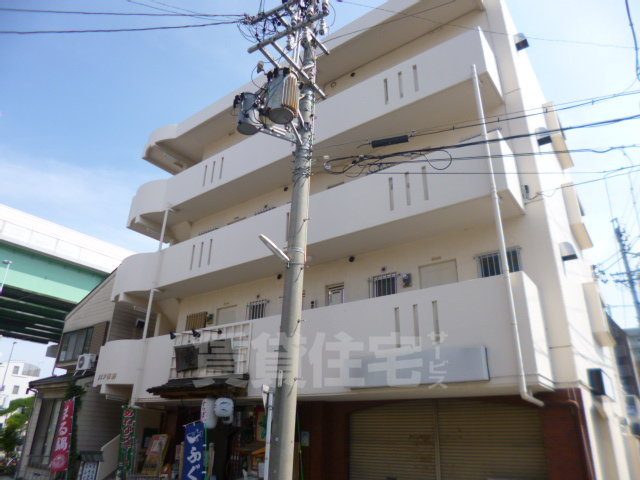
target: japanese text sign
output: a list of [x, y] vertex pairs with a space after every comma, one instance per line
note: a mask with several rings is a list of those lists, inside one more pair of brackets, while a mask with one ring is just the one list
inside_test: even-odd
[[204, 480], [205, 474], [205, 450], [206, 444], [204, 424], [199, 421], [185, 425], [184, 461], [183, 464], [182, 480]]
[[136, 412], [134, 408], [128, 407], [123, 407], [122, 413], [120, 437], [118, 464], [118, 470], [122, 472], [133, 472], [135, 464], [135, 453], [136, 441], [135, 437], [136, 423]]
[[50, 469], [53, 472], [58, 472], [67, 471], [69, 464], [69, 456], [73, 421], [74, 407], [74, 399], [65, 401], [61, 417], [59, 421], [54, 444], [53, 451], [51, 458]]

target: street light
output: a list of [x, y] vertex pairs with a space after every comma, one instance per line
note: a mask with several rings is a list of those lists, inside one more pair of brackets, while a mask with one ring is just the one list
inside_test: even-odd
[[290, 257], [270, 239], [263, 234], [259, 234], [258, 237], [271, 252], [285, 263], [289, 264], [291, 261]]
[[2, 282], [0, 284], [0, 295], [2, 294], [7, 277], [12, 261], [10, 260], [5, 259], [2, 263], [6, 266]]

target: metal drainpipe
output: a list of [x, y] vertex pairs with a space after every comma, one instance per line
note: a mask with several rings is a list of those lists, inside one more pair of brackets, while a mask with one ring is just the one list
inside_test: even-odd
[[[147, 308], [145, 316], [145, 321], [142, 339], [145, 340], [148, 334], [148, 325], [149, 327], [151, 313], [154, 295], [157, 289], [153, 288], [150, 290]], [[161, 252], [164, 241], [168, 219], [168, 216], [171, 210], [170, 208], [166, 208], [164, 212], [162, 225], [158, 245], [157, 252]], [[155, 281], [154, 283], [157, 283], [157, 277], [159, 272], [160, 258], [158, 258], [158, 262]]]
[[510, 319], [516, 351], [516, 357], [518, 369], [519, 386], [520, 398], [540, 407], [544, 406], [543, 402], [535, 398], [528, 390], [526, 383], [526, 377], [523, 359], [522, 349], [513, 293], [513, 289], [508, 266], [508, 259], [499, 202], [500, 201], [496, 185], [493, 163], [488, 142], [488, 136], [485, 117], [482, 102], [479, 80], [476, 65], [472, 64], [472, 73], [475, 97], [478, 115], [481, 122], [481, 128], [489, 174], [491, 197], [494, 217], [499, 244], [500, 259], [507, 295]]
[[[138, 384], [141, 383], [143, 375], [143, 366], [147, 351], [147, 338], [154, 297], [157, 290], [156, 288], [150, 288], [147, 306], [145, 314], [145, 321], [142, 338], [143, 344], [143, 350], [140, 364], [138, 367], [138, 374], [136, 384], [133, 385], [129, 404], [133, 406], [135, 401]], [[164, 212], [162, 225], [159, 240], [157, 252], [162, 251], [168, 218], [171, 208], [167, 208]], [[154, 284], [156, 285], [159, 271], [160, 259], [159, 257], [158, 260]]]

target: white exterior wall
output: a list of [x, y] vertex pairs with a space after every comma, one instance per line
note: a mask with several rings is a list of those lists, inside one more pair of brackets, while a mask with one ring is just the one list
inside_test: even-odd
[[66, 317], [64, 326], [63, 333], [78, 330], [96, 325], [103, 322], [111, 321], [114, 313], [115, 306], [110, 298], [115, 276], [111, 275], [84, 298]]
[[[498, 279], [479, 279], [476, 255], [498, 250], [488, 196], [488, 184], [482, 160], [455, 161], [448, 173], [466, 169], [469, 175], [440, 175], [428, 165], [399, 165], [375, 175], [353, 178], [317, 173], [312, 179], [308, 269], [305, 276], [304, 329], [312, 335], [345, 333], [358, 341], [396, 329], [391, 311], [417, 306], [425, 313], [433, 300], [454, 306], [476, 298], [473, 322], [459, 309], [444, 317], [453, 347], [484, 345], [488, 350], [491, 379], [486, 385], [457, 383], [446, 395], [462, 396], [516, 393], [517, 379], [513, 366], [514, 344], [498, 288], [489, 286]], [[257, 240], [257, 233], [264, 233], [284, 246], [288, 201], [290, 145], [262, 135], [246, 139], [224, 135], [213, 126], [209, 143], [190, 144], [192, 166], [171, 178], [142, 185], [132, 203], [129, 227], [154, 237], [165, 209], [177, 207], [168, 217], [171, 246], [160, 252], [137, 255], [125, 261], [116, 277], [113, 298], [142, 305], [150, 288], [159, 288], [157, 309], [163, 309], [163, 324], [183, 332], [187, 315], [203, 311], [217, 315], [218, 309], [237, 305], [236, 322], [245, 322], [247, 302], [268, 299], [266, 318], [251, 322], [251, 340], [277, 332], [283, 281], [276, 277], [284, 269]], [[587, 369], [600, 367], [615, 380], [614, 356], [605, 332], [597, 329], [593, 297], [585, 298], [585, 285], [593, 282], [590, 265], [581, 248], [589, 245], [571, 190], [558, 189], [572, 180], [563, 168], [568, 160], [549, 155], [521, 155], [553, 151], [553, 145], [538, 146], [534, 136], [492, 145], [496, 168], [498, 187], [501, 196], [507, 247], [520, 247], [523, 273], [516, 276], [516, 297], [528, 382], [535, 391], [576, 387], [582, 389], [597, 478], [630, 478], [621, 423], [624, 413], [621, 395], [599, 409], [588, 388]], [[485, 0], [485, 11], [469, 8], [453, 22], [421, 35], [390, 51], [380, 50], [365, 64], [332, 68], [341, 75], [321, 79], [329, 98], [318, 104], [317, 153], [338, 156], [356, 152], [354, 139], [378, 138], [476, 118], [470, 79], [471, 63], [479, 65], [487, 117], [540, 108], [546, 101], [525, 52], [516, 52], [511, 36], [476, 31], [517, 33], [500, 0]], [[104, 392], [139, 382], [139, 374], [125, 370], [126, 362], [143, 362], [142, 381], [135, 389], [141, 402], [159, 401], [145, 391], [170, 379], [172, 344], [165, 336], [147, 340], [146, 350], [135, 349], [125, 340], [104, 346], [96, 382]], [[187, 146], [190, 132], [229, 107], [218, 103], [179, 125], [157, 131], [146, 148], [150, 157], [157, 142]], [[352, 397], [375, 398], [438, 395], [423, 389], [369, 392], [304, 385], [300, 393], [308, 398]], [[455, 259], [459, 283], [420, 290], [418, 267]], [[438, 145], [455, 145], [479, 134], [478, 127], [412, 139], [410, 144], [379, 149], [379, 153]], [[370, 300], [370, 277], [391, 272], [412, 274], [413, 283], [392, 296]], [[537, 115], [492, 124], [503, 138], [550, 127], [549, 116]], [[326, 305], [326, 286], [345, 283], [345, 305], [322, 308]], [[561, 242], [570, 242], [578, 253], [578, 260], [562, 261], [559, 248]], [[268, 382], [252, 357], [248, 374], [257, 383]], [[422, 337], [433, 325], [427, 312], [416, 319]], [[312, 377], [314, 366], [303, 361], [302, 378]], [[404, 92], [400, 98], [397, 72], [404, 73]], [[468, 147], [468, 156], [482, 156], [481, 148]], [[423, 186], [423, 166], [427, 166], [428, 196]], [[411, 83], [414, 65], [420, 74], [418, 82]], [[385, 79], [390, 91], [385, 102], [382, 88]], [[531, 196], [522, 198], [522, 187], [527, 185]], [[248, 396], [259, 396], [252, 382]], [[495, 312], [481, 302], [497, 304]], [[534, 192], [556, 190], [542, 197]], [[463, 149], [451, 150], [461, 156]]]
[[[23, 374], [25, 367], [32, 369], [38, 369], [40, 368], [22, 361], [12, 361], [8, 363], [6, 362], [0, 362], [0, 379], [4, 378], [3, 389], [0, 393], [0, 404], [1, 408], [7, 408], [11, 401], [20, 398], [24, 398], [29, 396], [27, 390], [31, 381], [41, 378], [41, 375], [36, 376], [30, 375], [28, 376]], [[13, 371], [16, 366], [20, 370], [15, 375]], [[0, 423], [3, 423], [4, 417], [0, 417]], [[15, 387], [18, 387], [18, 391], [13, 393]]]

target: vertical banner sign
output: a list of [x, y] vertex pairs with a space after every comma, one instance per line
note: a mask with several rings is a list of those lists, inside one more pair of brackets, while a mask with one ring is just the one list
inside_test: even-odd
[[133, 407], [124, 406], [122, 412], [118, 463], [118, 472], [125, 472], [132, 473], [135, 465], [135, 447], [136, 411]]
[[53, 452], [51, 457], [50, 468], [51, 472], [58, 472], [67, 471], [69, 464], [69, 454], [70, 450], [74, 408], [74, 399], [65, 401], [61, 417], [59, 421], [54, 444]]
[[185, 438], [184, 453], [183, 468], [181, 480], [204, 480], [205, 476], [205, 452], [206, 444], [204, 424], [200, 421], [185, 425]]

